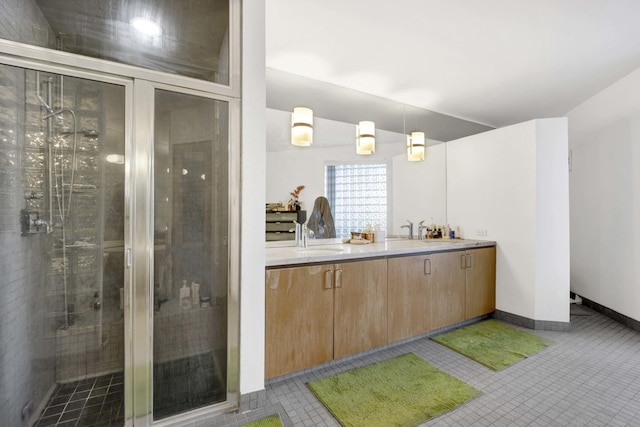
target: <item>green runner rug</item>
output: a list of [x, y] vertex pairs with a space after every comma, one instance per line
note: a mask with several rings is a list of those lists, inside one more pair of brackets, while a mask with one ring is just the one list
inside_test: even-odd
[[275, 414], [252, 422], [251, 422], [242, 426], [243, 427], [283, 427], [282, 422], [278, 414]]
[[433, 337], [433, 340], [493, 370], [498, 371], [542, 350], [553, 343], [549, 340], [546, 340], [536, 335], [515, 328], [496, 320], [491, 319], [458, 329], [454, 331]]
[[308, 387], [344, 427], [387, 427], [391, 426], [404, 427], [414, 426], [450, 410], [481, 394], [478, 390], [438, 369], [414, 354], [408, 354], [308, 383]]

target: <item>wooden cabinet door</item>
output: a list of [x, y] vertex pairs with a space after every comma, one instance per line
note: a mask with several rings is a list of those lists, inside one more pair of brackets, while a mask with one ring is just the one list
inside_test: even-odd
[[430, 283], [432, 295], [431, 306], [431, 327], [435, 329], [463, 321], [465, 318], [465, 289], [466, 285], [465, 254], [464, 250], [454, 252], [436, 253], [429, 255], [431, 262], [431, 272]]
[[387, 261], [383, 259], [337, 264], [335, 266], [334, 313], [334, 358], [339, 358], [376, 347], [387, 343]]
[[431, 314], [430, 310], [431, 300], [431, 290], [428, 279], [431, 272], [431, 261], [427, 255], [388, 259], [388, 343], [393, 342], [425, 333], [431, 329]]
[[466, 312], [465, 316], [467, 319], [490, 313], [495, 311], [495, 304], [496, 292], [495, 288], [496, 276], [496, 247], [488, 247], [466, 251], [469, 256], [466, 271]]
[[271, 378], [326, 362], [333, 358], [333, 264], [314, 266], [266, 270], [266, 286], [265, 377]]

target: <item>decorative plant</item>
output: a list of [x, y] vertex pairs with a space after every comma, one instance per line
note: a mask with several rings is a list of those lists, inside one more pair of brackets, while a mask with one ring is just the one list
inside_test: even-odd
[[292, 198], [291, 197], [290, 203], [296, 206], [300, 206], [300, 202], [299, 199], [300, 193], [305, 187], [304, 185], [300, 185], [295, 188], [290, 194]]

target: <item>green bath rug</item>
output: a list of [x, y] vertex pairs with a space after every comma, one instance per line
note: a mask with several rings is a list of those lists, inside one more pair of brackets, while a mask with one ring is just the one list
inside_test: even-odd
[[308, 387], [334, 416], [343, 427], [387, 427], [391, 426], [406, 427], [415, 426], [453, 409], [471, 399], [481, 394], [481, 392], [452, 376], [436, 368], [413, 353], [408, 354], [308, 383]]
[[275, 414], [243, 425], [243, 427], [283, 427], [283, 425], [279, 415]]
[[533, 334], [515, 328], [496, 320], [491, 319], [458, 329], [454, 331], [433, 337], [433, 340], [493, 370], [498, 371], [542, 350], [553, 343]]

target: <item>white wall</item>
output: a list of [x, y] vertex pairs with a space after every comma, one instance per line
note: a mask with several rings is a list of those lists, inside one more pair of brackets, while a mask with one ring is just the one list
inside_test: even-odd
[[[568, 181], [566, 165], [566, 119], [548, 119], [527, 122], [452, 141], [447, 143], [447, 213], [450, 226], [460, 226], [463, 237], [497, 240], [496, 303], [497, 309], [531, 319], [569, 322], [569, 247], [568, 232], [556, 232], [563, 227], [568, 231]], [[564, 174], [559, 164], [564, 164]]]
[[242, 93], [243, 91], [241, 118], [242, 139], [241, 200], [233, 200], [233, 203], [241, 203], [241, 229], [240, 314], [240, 379], [239, 390], [242, 395], [264, 389], [264, 352], [265, 346], [264, 329], [265, 313], [264, 270], [265, 248], [261, 237], [258, 241], [255, 236], [262, 236], [264, 232], [264, 195], [266, 122], [265, 115], [266, 104], [265, 81], [265, 15], [264, 2], [259, 0], [244, 0], [243, 5]]
[[570, 176], [571, 236], [571, 289], [578, 294], [636, 320], [640, 320], [640, 228], [640, 68], [569, 112], [569, 144], [572, 155], [572, 169]]
[[570, 235], [568, 157], [568, 127], [566, 118], [536, 120], [536, 285], [535, 313], [534, 319], [543, 320], [569, 321], [569, 304], [567, 303], [570, 285]]

